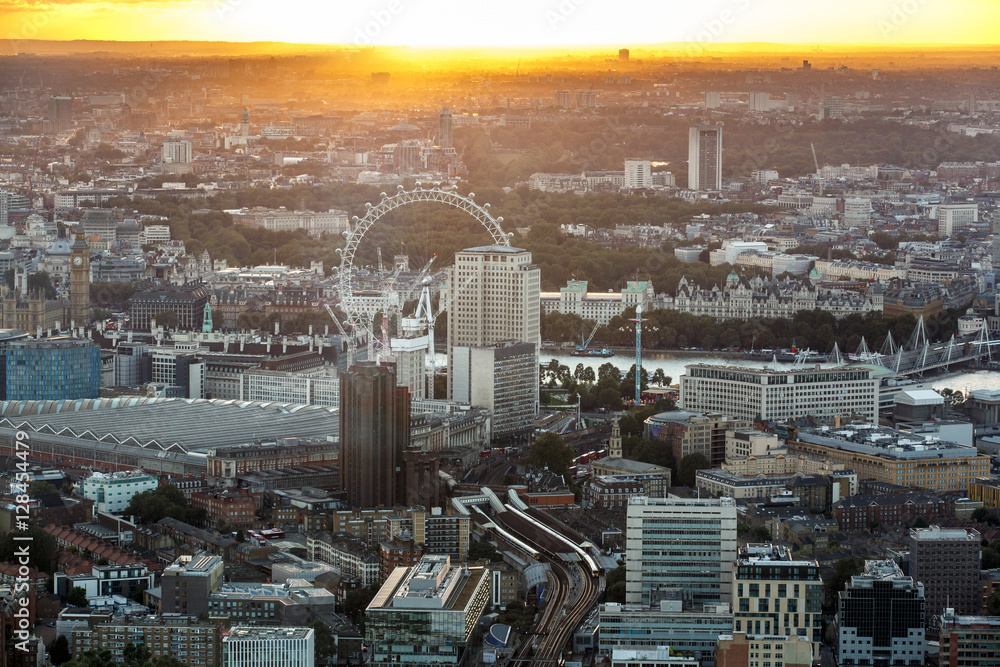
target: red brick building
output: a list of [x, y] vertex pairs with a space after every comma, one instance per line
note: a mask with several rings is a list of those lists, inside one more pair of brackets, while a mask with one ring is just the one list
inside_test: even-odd
[[834, 517], [842, 530], [869, 530], [872, 525], [888, 527], [899, 527], [911, 525], [919, 516], [929, 521], [948, 516], [947, 501], [925, 493], [908, 493], [873, 495], [854, 495], [840, 501], [834, 505]]
[[403, 540], [396, 538], [390, 541], [380, 542], [379, 559], [379, 579], [384, 582], [396, 567], [410, 567], [419, 562], [423, 552], [422, 548], [411, 540]]
[[194, 507], [205, 508], [207, 521], [212, 525], [220, 519], [239, 529], [248, 529], [257, 524], [256, 512], [260, 499], [259, 494], [227, 492], [200, 492], [192, 494], [190, 504]]

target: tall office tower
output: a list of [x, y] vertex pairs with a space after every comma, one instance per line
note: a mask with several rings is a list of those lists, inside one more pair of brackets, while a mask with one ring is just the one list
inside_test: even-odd
[[629, 49], [624, 48], [619, 50], [618, 58], [620, 62], [625, 62], [629, 61], [630, 53]]
[[706, 91], [705, 96], [705, 109], [719, 108], [721, 105], [721, 93], [717, 91]]
[[839, 664], [845, 666], [862, 665], [923, 665], [925, 654], [925, 605], [923, 585], [904, 575], [894, 560], [867, 561], [863, 573], [852, 577], [845, 589], [839, 593], [837, 621], [839, 626], [838, 652]]
[[74, 242], [71, 246], [70, 285], [70, 317], [75, 326], [88, 326], [91, 318], [90, 299], [90, 250], [81, 232], [76, 234]]
[[749, 111], [759, 113], [770, 111], [770, 102], [769, 95], [767, 92], [753, 91], [749, 93]]
[[737, 551], [736, 522], [736, 504], [732, 498], [649, 498], [640, 496], [629, 499], [626, 526], [626, 601], [631, 604], [656, 605], [661, 599], [679, 594], [687, 602], [696, 604], [713, 603], [731, 603], [732, 577]]
[[936, 525], [928, 528], [914, 528], [909, 531], [910, 561], [909, 574], [924, 586], [927, 620], [940, 615], [950, 607], [956, 614], [979, 614], [982, 609], [982, 590], [980, 580], [980, 532], [970, 528], [942, 528]]
[[453, 140], [452, 123], [453, 121], [452, 112], [446, 107], [439, 112], [438, 146], [442, 148], [453, 148]]
[[537, 347], [532, 343], [504, 342], [494, 346], [478, 347], [457, 346], [452, 349], [452, 365], [450, 369], [453, 386], [452, 398], [456, 401], [487, 408], [492, 416], [490, 423], [490, 441], [528, 442], [534, 430], [538, 406], [538, 370]]
[[[535, 368], [537, 368], [540, 342], [540, 269], [532, 263], [531, 253], [523, 249], [504, 246], [483, 246], [463, 250], [455, 254], [454, 266], [448, 269], [448, 296], [452, 299], [448, 316], [448, 340], [449, 396], [453, 395], [454, 388], [453, 367], [453, 351], [455, 347], [491, 347], [510, 341], [534, 344], [535, 348]], [[537, 406], [537, 382], [532, 393]]]
[[652, 181], [651, 164], [649, 160], [644, 160], [636, 158], [626, 158], [624, 165], [624, 189], [647, 189], [652, 187]]
[[340, 467], [341, 489], [345, 491], [349, 502], [355, 507], [393, 506], [402, 503], [405, 479], [402, 474], [403, 454], [409, 443], [410, 396], [406, 387], [396, 387], [396, 370], [393, 364], [379, 365], [373, 362], [363, 362], [354, 365], [341, 376], [340, 399]]
[[822, 605], [824, 594], [824, 586], [815, 560], [793, 559], [790, 552], [785, 546], [767, 545], [749, 545], [739, 551], [734, 574], [734, 632], [745, 632], [749, 635], [776, 635], [807, 638], [812, 645], [812, 658], [819, 661], [822, 636]]
[[249, 121], [248, 110], [245, 106], [242, 113], [241, 126], [241, 137], [244, 145], [247, 145], [249, 140]]
[[694, 126], [689, 129], [689, 147], [688, 188], [695, 191], [717, 190], [721, 189], [722, 179], [722, 126]]
[[72, 116], [71, 111], [73, 97], [54, 96], [49, 98], [48, 107], [48, 117], [55, 124], [57, 132], [72, 127]]

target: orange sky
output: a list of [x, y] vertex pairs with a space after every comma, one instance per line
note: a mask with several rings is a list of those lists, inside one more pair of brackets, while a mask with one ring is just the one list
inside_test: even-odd
[[331, 44], [366, 44], [428, 46], [518, 46], [633, 45], [691, 41], [705, 45], [740, 42], [902, 44], [996, 44], [1000, 26], [1000, 0], [741, 0], [265, 0], [0, 0], [0, 23], [6, 40], [41, 39], [270, 41]]

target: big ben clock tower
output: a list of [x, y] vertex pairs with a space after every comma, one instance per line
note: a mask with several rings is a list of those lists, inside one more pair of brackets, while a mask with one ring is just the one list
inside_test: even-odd
[[78, 232], [71, 247], [70, 264], [70, 319], [78, 326], [87, 326], [90, 322], [90, 283], [89, 248], [82, 233]]

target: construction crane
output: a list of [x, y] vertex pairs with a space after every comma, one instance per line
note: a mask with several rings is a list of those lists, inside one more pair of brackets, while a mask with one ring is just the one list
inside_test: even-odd
[[810, 143], [815, 168], [820, 190], [820, 196], [822, 196], [824, 191], [823, 184], [823, 180], [818, 162], [814, 144]]
[[347, 364], [348, 368], [355, 363], [357, 349], [355, 337], [353, 334], [349, 336], [338, 318], [329, 304], [323, 304], [326, 310], [333, 321], [337, 329], [343, 340], [347, 342], [348, 350], [348, 355]]
[[588, 337], [584, 340], [582, 334], [581, 337], [582, 344], [577, 347], [577, 353], [585, 353], [593, 339], [600, 325], [600, 321], [608, 312], [613, 301], [609, 298], [604, 308], [601, 312], [597, 319], [593, 328]]
[[478, 270], [475, 271], [456, 287], [455, 291], [439, 303], [439, 308], [435, 314], [431, 304], [429, 287], [425, 285], [422, 289], [416, 312], [414, 316], [422, 325], [427, 327], [428, 347], [431, 360], [431, 399], [435, 398], [434, 393], [433, 379], [436, 375], [435, 324], [438, 317], [443, 313], [449, 310], [451, 306], [464, 289], [478, 276]]

